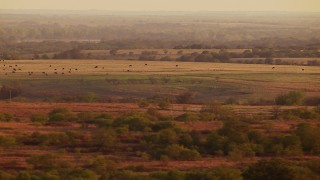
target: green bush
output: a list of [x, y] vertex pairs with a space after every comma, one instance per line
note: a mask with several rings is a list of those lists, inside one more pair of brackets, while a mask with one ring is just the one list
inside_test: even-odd
[[0, 171], [0, 179], [3, 180], [15, 180], [16, 179], [15, 176], [3, 171]]
[[291, 180], [293, 179], [293, 175], [290, 170], [289, 166], [286, 162], [279, 160], [260, 160], [260, 161], [253, 165], [252, 165], [247, 169], [243, 172], [243, 175], [244, 179], [251, 180], [278, 180]]
[[138, 106], [141, 108], [145, 108], [149, 106], [149, 105], [148, 101], [142, 100], [138, 102]]
[[193, 149], [194, 150], [189, 149], [177, 144], [172, 144], [174, 145], [169, 145], [165, 150], [165, 151], [169, 158], [173, 159], [174, 160], [187, 160], [185, 161], [195, 160], [199, 159], [201, 157], [199, 152], [198, 151]]
[[8, 147], [17, 145], [16, 138], [12, 137], [0, 136], [0, 146], [3, 147]]
[[275, 101], [277, 105], [298, 105], [302, 103], [303, 98], [303, 94], [300, 92], [295, 91], [291, 91], [286, 94], [284, 94], [278, 95], [275, 99]]
[[41, 155], [33, 155], [25, 161], [29, 164], [32, 165], [34, 169], [45, 170], [52, 170], [62, 168], [66, 168], [70, 166], [69, 163], [65, 162], [61, 157], [55, 154], [45, 154]]
[[9, 122], [13, 120], [14, 116], [12, 114], [4, 113], [0, 113], [0, 121], [3, 122]]
[[299, 109], [294, 109], [286, 110], [280, 113], [280, 117], [283, 119], [289, 120], [304, 119], [320, 119], [320, 114], [318, 113], [314, 110], [310, 110], [306, 108], [297, 108]]
[[296, 128], [295, 133], [300, 139], [303, 150], [313, 154], [317, 154], [320, 153], [320, 128], [318, 127], [314, 127], [309, 124], [301, 124]]
[[130, 131], [142, 131], [146, 128], [151, 126], [152, 124], [152, 122], [146, 117], [142, 114], [136, 113], [134, 114], [124, 115], [115, 119], [113, 122], [113, 126], [115, 127], [128, 126]]
[[55, 123], [68, 121], [72, 121], [76, 119], [76, 117], [72, 115], [70, 111], [68, 109], [62, 108], [56, 108], [58, 109], [54, 109], [48, 114], [49, 116], [49, 121], [47, 122], [51, 123]]
[[176, 117], [175, 120], [179, 121], [183, 121], [187, 122], [192, 121], [197, 121], [199, 120], [199, 116], [197, 114], [191, 113], [185, 113], [183, 114], [182, 114]]
[[44, 124], [48, 121], [49, 117], [45, 114], [33, 114], [30, 119], [32, 122], [37, 123]]
[[95, 140], [95, 144], [100, 147], [103, 148], [110, 147], [114, 146], [117, 142], [117, 138], [116, 134], [114, 130], [110, 128], [109, 129], [103, 128], [101, 128], [95, 131], [93, 139]]
[[77, 169], [71, 170], [67, 175], [65, 179], [72, 180], [98, 180], [98, 178], [97, 174], [96, 174], [92, 171], [78, 168]]

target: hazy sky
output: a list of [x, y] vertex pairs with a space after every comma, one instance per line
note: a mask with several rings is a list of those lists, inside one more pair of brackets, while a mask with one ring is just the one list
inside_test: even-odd
[[123, 11], [125, 10], [134, 11], [203, 11], [201, 10], [210, 11], [305, 11], [320, 12], [320, 0], [0, 0], [0, 9], [59, 9], [82, 10], [90, 9], [109, 10], [116, 10]]

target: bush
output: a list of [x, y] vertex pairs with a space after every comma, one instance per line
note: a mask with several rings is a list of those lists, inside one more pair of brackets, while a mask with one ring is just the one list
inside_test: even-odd
[[302, 103], [302, 98], [303, 96], [301, 92], [293, 91], [291, 91], [286, 94], [282, 94], [277, 96], [275, 100], [276, 104], [279, 105], [298, 105]]
[[315, 111], [316, 110], [309, 110], [306, 108], [297, 108], [299, 109], [294, 109], [286, 110], [280, 113], [280, 117], [283, 119], [289, 120], [302, 119], [318, 119], [320, 118], [320, 114]]
[[93, 92], [89, 92], [87, 93], [84, 95], [83, 95], [81, 99], [82, 99], [82, 101], [90, 103], [92, 102], [96, 102], [98, 99], [97, 95]]
[[165, 100], [160, 100], [160, 102], [158, 102], [158, 105], [160, 109], [169, 109], [171, 105], [171, 103], [169, 101]]
[[110, 174], [115, 173], [117, 169], [117, 165], [114, 161], [107, 159], [104, 157], [98, 157], [93, 159], [92, 159], [88, 162], [86, 166], [94, 171], [99, 174], [106, 174], [106, 173]]
[[187, 160], [185, 161], [195, 160], [199, 159], [201, 157], [198, 151], [196, 150], [192, 150], [184, 147], [177, 144], [173, 144], [168, 146], [165, 151], [168, 156], [172, 159], [177, 160]]
[[96, 130], [94, 134], [94, 138], [95, 142], [96, 145], [102, 148], [109, 147], [110, 147], [114, 146], [117, 142], [117, 138], [116, 134], [113, 129], [108, 129], [102, 128], [97, 130]]
[[191, 113], [185, 113], [181, 115], [180, 115], [175, 118], [176, 119], [174, 120], [187, 122], [192, 121], [197, 121], [199, 120], [199, 116], [197, 114]]
[[73, 170], [68, 173], [65, 179], [72, 180], [98, 180], [98, 176], [93, 172], [89, 170], [86, 170], [78, 168]]
[[0, 179], [3, 180], [15, 180], [16, 179], [15, 176], [12, 175], [6, 172], [0, 171]]
[[138, 102], [138, 106], [141, 108], [145, 108], [149, 106], [149, 105], [148, 101], [142, 100]]
[[0, 113], [0, 121], [3, 122], [9, 122], [13, 120], [14, 116], [12, 114], [4, 113]]
[[10, 137], [0, 136], [0, 146], [3, 147], [8, 147], [17, 145], [16, 139], [14, 137]]
[[317, 154], [320, 153], [320, 128], [318, 127], [312, 127], [311, 125], [307, 124], [300, 124], [295, 131], [295, 133], [300, 139], [303, 150], [313, 154]]
[[135, 114], [125, 115], [122, 116], [113, 121], [113, 126], [115, 127], [128, 126], [130, 131], [142, 131], [146, 128], [151, 126], [152, 124], [150, 120], [142, 114], [136, 113]]
[[33, 155], [25, 161], [27, 162], [27, 163], [32, 165], [34, 169], [47, 170], [51, 170], [56, 169], [69, 167], [69, 164], [66, 162], [59, 156], [55, 154], [44, 154], [42, 155]]
[[[228, 120], [236, 116], [232, 110], [232, 109], [225, 107], [219, 104], [214, 103], [210, 103], [202, 107], [201, 112], [200, 110], [200, 115], [201, 119], [206, 120], [212, 120], [210, 121], [217, 120], [221, 120], [223, 121]], [[204, 114], [205, 114], [205, 116], [201, 115]], [[208, 119], [203, 119], [203, 118], [207, 118]]]
[[37, 123], [44, 124], [48, 121], [49, 117], [45, 114], [33, 114], [30, 119], [32, 122]]
[[246, 170], [243, 173], [243, 175], [244, 179], [251, 180], [256, 180], [260, 179], [267, 180], [292, 180], [293, 176], [288, 165], [288, 164], [283, 161], [279, 160], [262, 160], [257, 163], [251, 166]]
[[187, 92], [182, 93], [176, 96], [176, 102], [180, 104], [187, 104], [191, 102], [194, 98], [196, 95], [194, 92], [187, 91]]
[[70, 111], [64, 108], [56, 108], [58, 109], [54, 109], [47, 115], [49, 115], [49, 119], [48, 122], [51, 123], [55, 123], [67, 121], [71, 121], [76, 119], [77, 118], [73, 116], [70, 112]]

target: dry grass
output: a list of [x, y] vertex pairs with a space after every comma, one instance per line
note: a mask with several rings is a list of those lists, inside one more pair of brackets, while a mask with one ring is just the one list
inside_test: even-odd
[[[32, 78], [36, 76], [46, 77], [42, 72], [46, 73], [50, 76], [64, 76], [95, 75], [118, 74], [174, 74], [191, 73], [195, 74], [200, 73], [233, 74], [242, 73], [246, 74], [251, 73], [293, 73], [306, 74], [311, 73], [316, 74], [320, 74], [320, 67], [304, 67], [285, 65], [274, 65], [274, 66], [261, 64], [243, 64], [221, 63], [211, 63], [205, 62], [201, 63], [197, 62], [172, 62], [150, 61], [110, 60], [9, 60], [11, 61], [0, 62], [0, 74], [3, 75], [7, 72], [7, 76], [1, 76], [4, 77], [20, 77], [22, 76], [27, 77], [29, 72], [33, 72]], [[13, 68], [20, 69], [15, 72], [17, 73], [12, 73], [12, 68], [8, 67], [13, 65]], [[305, 69], [303, 72], [301, 68]], [[53, 72], [59, 73], [57, 75]], [[71, 74], [69, 72], [71, 68]], [[271, 68], [275, 67], [275, 69]]]

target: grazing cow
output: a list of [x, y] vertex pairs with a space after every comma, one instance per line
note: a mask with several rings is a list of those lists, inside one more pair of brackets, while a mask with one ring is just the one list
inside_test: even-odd
[[175, 66], [178, 67], [178, 65]]
[[304, 69], [301, 70], [304, 71]]
[[275, 69], [275, 67], [272, 67], [272, 69]]
[[148, 64], [145, 64], [146, 67]]
[[129, 65], [129, 67], [132, 67], [132, 65]]
[[93, 67], [96, 68], [98, 68], [98, 66]]

